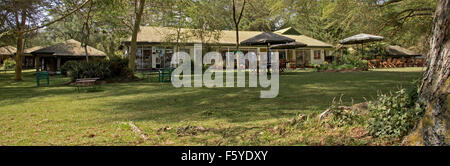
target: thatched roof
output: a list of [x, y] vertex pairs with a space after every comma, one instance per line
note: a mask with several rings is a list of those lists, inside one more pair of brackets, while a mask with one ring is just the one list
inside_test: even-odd
[[297, 42], [293, 42], [285, 44], [280, 44], [274, 45], [269, 48], [273, 49], [294, 49], [302, 47], [306, 47], [307, 45], [303, 43]]
[[[82, 47], [81, 43], [75, 40], [71, 39], [64, 42], [60, 43], [44, 48], [31, 52], [34, 55], [43, 54], [57, 56], [86, 56], [84, 47]], [[88, 46], [88, 50], [89, 56], [105, 56], [107, 55], [103, 52], [92, 47]]]
[[34, 46], [36, 47], [29, 48], [24, 50], [24, 54], [31, 54], [31, 52], [33, 52], [43, 48], [42, 46]]
[[17, 49], [15, 47], [11, 46], [3, 46], [5, 47], [0, 47], [0, 55], [14, 55], [17, 51]]
[[272, 32], [265, 32], [261, 34], [260, 34], [241, 42], [240, 44], [243, 45], [255, 45], [280, 44], [284, 44], [292, 42], [295, 42], [295, 39], [293, 39], [280, 35], [276, 34]]
[[291, 27], [287, 27], [289, 28], [285, 28], [274, 32], [275, 33], [285, 35], [300, 35], [302, 34], [295, 29]]
[[417, 53], [402, 47], [398, 46], [394, 45], [396, 46], [387, 46], [386, 49], [387, 54], [391, 56], [421, 56], [421, 54]]
[[379, 41], [384, 40], [384, 37], [374, 35], [366, 34], [357, 34], [359, 35], [352, 36], [339, 41], [340, 44], [360, 44], [370, 42]]
[[[143, 44], [149, 44], [172, 43], [176, 43], [177, 28], [164, 27], [142, 26], [137, 39], [138, 43]], [[222, 30], [216, 34], [220, 34], [216, 38], [212, 37], [211, 38], [207, 38], [204, 42], [209, 44], [213, 44], [230, 46], [234, 46], [236, 43], [236, 32], [232, 31]], [[326, 43], [309, 37], [304, 35], [287, 35], [281, 34], [281, 35], [289, 38], [294, 39], [298, 42], [304, 43], [308, 45], [308, 47], [325, 47], [330, 48], [333, 46]], [[201, 39], [192, 34], [198, 30], [192, 29], [180, 28], [181, 35], [185, 37], [180, 40], [181, 43], [187, 44], [202, 43]], [[257, 31], [239, 31], [239, 43], [249, 39], [261, 34], [265, 32]], [[130, 45], [131, 37], [122, 43], [126, 45]]]

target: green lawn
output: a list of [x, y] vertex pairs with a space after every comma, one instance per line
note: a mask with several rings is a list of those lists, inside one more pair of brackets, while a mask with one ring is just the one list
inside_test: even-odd
[[[60, 77], [52, 77], [51, 86], [36, 88], [32, 70], [24, 73], [24, 82], [12, 82], [13, 73], [0, 73], [0, 145], [305, 145], [318, 144], [307, 140], [315, 134], [307, 135], [295, 129], [291, 129], [284, 134], [273, 134], [272, 128], [300, 114], [312, 114], [321, 112], [329, 107], [333, 99], [343, 94], [344, 104], [358, 103], [376, 97], [377, 91], [387, 92], [402, 87], [410, 86], [411, 82], [421, 76], [420, 70], [402, 72], [382, 71], [343, 73], [293, 72], [280, 76], [280, 95], [274, 99], [259, 99], [260, 88], [185, 88], [177, 89], [166, 83], [158, 83], [146, 80], [127, 83], [118, 83], [103, 85], [100, 92], [86, 92], [78, 93], [74, 87], [63, 85], [68, 79]], [[150, 138], [145, 140], [135, 133], [128, 124], [131, 120]], [[209, 131], [195, 132], [185, 131], [190, 126], [204, 127]]]

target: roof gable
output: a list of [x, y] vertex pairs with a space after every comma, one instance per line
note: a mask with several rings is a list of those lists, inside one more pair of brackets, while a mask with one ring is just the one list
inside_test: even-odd
[[295, 29], [291, 27], [287, 27], [289, 28], [282, 29], [274, 32], [275, 33], [286, 35], [303, 35]]

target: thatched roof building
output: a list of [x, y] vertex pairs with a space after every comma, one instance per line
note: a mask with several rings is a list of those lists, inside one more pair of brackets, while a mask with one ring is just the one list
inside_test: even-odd
[[[137, 39], [138, 44], [153, 44], [172, 43], [176, 43], [176, 37], [178, 33], [182, 35], [179, 42], [185, 44], [189, 44], [202, 43], [202, 40], [195, 34], [200, 30], [193, 29], [181, 28], [181, 29], [166, 27], [141, 26], [141, 30], [138, 34]], [[292, 28], [287, 28], [282, 30], [276, 31], [274, 33], [285, 37], [293, 39], [297, 42], [303, 43], [312, 48], [332, 48], [332, 45], [316, 39], [301, 34], [297, 32]], [[236, 45], [236, 31], [222, 30], [217, 33], [217, 36], [212, 36], [204, 39], [203, 43], [207, 43], [213, 45], [228, 46], [232, 46]], [[239, 42], [242, 42], [256, 36], [265, 33], [261, 31], [239, 31]], [[131, 41], [131, 37], [122, 43], [126, 44], [124, 45], [129, 45]]]
[[[85, 49], [81, 44], [81, 43], [75, 40], [71, 39], [64, 42], [59, 43], [48, 47], [42, 48], [31, 48], [24, 52], [30, 52], [34, 57], [36, 62], [35, 65], [38, 70], [55, 72], [61, 69], [62, 65], [69, 61], [81, 61], [86, 60], [86, 56]], [[87, 48], [90, 59], [105, 58], [106, 54], [103, 52], [92, 47], [88, 46]], [[38, 49], [34, 51], [33, 49]]]

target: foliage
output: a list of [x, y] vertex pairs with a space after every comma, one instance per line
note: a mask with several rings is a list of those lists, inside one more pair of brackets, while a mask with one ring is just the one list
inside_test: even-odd
[[14, 69], [16, 64], [15, 60], [14, 60], [10, 58], [6, 59], [3, 63], [3, 64], [0, 69], [5, 70], [10, 70]]
[[114, 56], [110, 58], [111, 70], [111, 76], [114, 77], [127, 77], [131, 76], [132, 72], [128, 67], [128, 63], [129, 59], [128, 58], [124, 58], [119, 56]]
[[384, 57], [386, 57], [386, 48], [388, 45], [386, 43], [382, 42], [378, 42], [373, 44], [372, 44], [368, 46], [364, 49], [364, 53], [363, 58], [366, 59], [375, 59], [379, 56]]
[[330, 64], [330, 63], [325, 62], [324, 64], [318, 65], [313, 65], [313, 67], [318, 69], [318, 71], [335, 71], [352, 70], [357, 69], [363, 71], [367, 71], [368, 69], [368, 61], [366, 60], [361, 60], [358, 56], [350, 54], [346, 54], [343, 56], [338, 58], [338, 60]]
[[417, 91], [409, 91], [413, 93], [411, 95], [406, 89], [402, 89], [392, 94], [383, 94], [379, 95], [376, 101], [369, 104], [370, 116], [368, 129], [371, 134], [378, 137], [387, 138], [400, 138], [408, 134], [409, 131], [414, 127], [418, 120], [423, 116], [424, 112], [424, 105], [417, 100]]
[[355, 110], [352, 110], [339, 108], [339, 106], [335, 104], [333, 104], [329, 109], [333, 111], [331, 117], [325, 121], [328, 124], [334, 127], [343, 127], [343, 126], [356, 124], [362, 120], [361, 116], [359, 116]]
[[128, 67], [128, 59], [119, 57], [113, 57], [109, 60], [103, 60], [84, 62], [86, 61], [69, 61], [64, 64], [61, 68], [63, 73], [68, 75], [73, 81], [80, 78], [95, 78], [97, 77], [102, 79], [125, 78], [129, 78], [132, 72]]
[[84, 78], [95, 78], [106, 79], [111, 77], [112, 76], [111, 67], [111, 63], [108, 61], [104, 60], [100, 60], [98, 61], [91, 61], [87, 62], [83, 61], [69, 61], [64, 64], [61, 68], [63, 73], [67, 74], [72, 80], [73, 81], [77, 79]]

